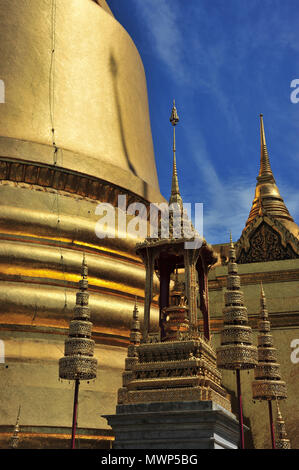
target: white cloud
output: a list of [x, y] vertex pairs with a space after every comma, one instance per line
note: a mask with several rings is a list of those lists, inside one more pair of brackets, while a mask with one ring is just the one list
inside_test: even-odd
[[[197, 133], [196, 137], [192, 134], [189, 141], [190, 145], [190, 150], [198, 169], [198, 176], [201, 182], [204, 182], [203, 189], [206, 202], [204, 205], [204, 235], [209, 243], [216, 243], [225, 242], [225, 234], [227, 234], [227, 240], [229, 240], [229, 232], [232, 231], [232, 235], [234, 239], [238, 239], [245, 225], [251, 206], [254, 196], [255, 182], [250, 180], [243, 175], [234, 176], [226, 180], [220, 179], [216, 170], [210, 158], [203, 138]], [[196, 188], [197, 193], [195, 197], [199, 198], [198, 188]]]
[[199, 30], [193, 29], [188, 30], [188, 14], [201, 19], [206, 12], [196, 3], [194, 8], [183, 10], [181, 1], [171, 0], [134, 0], [136, 6], [140, 15], [143, 19], [149, 39], [158, 57], [167, 68], [170, 75], [175, 78], [176, 86], [184, 86], [194, 91], [208, 93], [213, 101], [216, 102], [228, 125], [236, 134], [241, 135], [241, 127], [238, 117], [237, 110], [223, 89], [222, 76], [222, 68], [231, 57], [221, 39], [211, 44], [207, 47], [202, 47]]
[[183, 62], [184, 62], [183, 39], [179, 24], [179, 14], [178, 10], [175, 6], [176, 2], [170, 2], [166, 0], [135, 0], [135, 4], [139, 11], [139, 13], [144, 20], [147, 32], [159, 58], [168, 68], [171, 74], [175, 74], [180, 79], [185, 80]]

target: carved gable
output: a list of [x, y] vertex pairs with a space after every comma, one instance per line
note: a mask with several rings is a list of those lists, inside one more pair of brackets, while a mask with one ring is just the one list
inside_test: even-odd
[[237, 262], [241, 264], [247, 263], [258, 262], [272, 261], [288, 259], [294, 259], [299, 257], [299, 242], [286, 228], [282, 223], [268, 216], [262, 216], [257, 218], [243, 231], [242, 235], [236, 245], [237, 253]]

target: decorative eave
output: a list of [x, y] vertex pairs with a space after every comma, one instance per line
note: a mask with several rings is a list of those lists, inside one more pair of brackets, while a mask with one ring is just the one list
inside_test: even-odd
[[[192, 242], [196, 239], [178, 238], [174, 238], [171, 237], [167, 238], [156, 238], [152, 239], [147, 237], [143, 242], [136, 244], [136, 254], [142, 256], [149, 249], [155, 249], [158, 251], [163, 251], [163, 249], [171, 249], [171, 246], [176, 245], [182, 245], [182, 251], [184, 248], [184, 244], [187, 242]], [[207, 266], [213, 266], [217, 261], [217, 257], [211, 245], [207, 243], [205, 239], [198, 238], [199, 245], [193, 249], [200, 249], [201, 254], [204, 259]]]

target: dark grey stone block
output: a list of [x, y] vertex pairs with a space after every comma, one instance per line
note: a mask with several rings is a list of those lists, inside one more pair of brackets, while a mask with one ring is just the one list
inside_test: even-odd
[[112, 429], [115, 436], [114, 449], [223, 449], [232, 449], [237, 448], [239, 439], [239, 428], [237, 419], [233, 414], [211, 401], [194, 402], [161, 402], [142, 404], [117, 405], [116, 415], [104, 415]]

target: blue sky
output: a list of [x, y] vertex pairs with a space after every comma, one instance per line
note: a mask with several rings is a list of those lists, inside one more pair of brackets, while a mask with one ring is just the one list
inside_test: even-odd
[[291, 81], [299, 77], [299, 0], [107, 0], [115, 16], [132, 37], [140, 53], [146, 73], [153, 140], [161, 192], [168, 200], [170, 192], [172, 157], [172, 130], [169, 120], [173, 98], [175, 98], [180, 121], [176, 129], [177, 161], [180, 189], [184, 202], [204, 202], [204, 235], [209, 243], [228, 242], [230, 229], [234, 240], [239, 238], [251, 208], [259, 166], [260, 151], [259, 114], [263, 112], [267, 143], [272, 169], [281, 194], [295, 221], [299, 224], [298, 185], [299, 161], [299, 105], [291, 102]]

